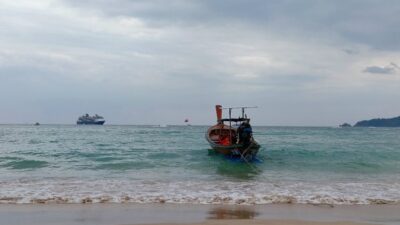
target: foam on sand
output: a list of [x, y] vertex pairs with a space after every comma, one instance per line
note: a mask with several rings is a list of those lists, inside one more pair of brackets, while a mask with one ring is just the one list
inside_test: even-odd
[[299, 203], [304, 204], [346, 205], [379, 204], [400, 204], [400, 183], [389, 184], [371, 183], [341, 183], [329, 184], [317, 183], [285, 182], [272, 184], [265, 182], [197, 181], [184, 181], [178, 182], [156, 181], [120, 180], [84, 180], [55, 178], [51, 180], [26, 180], [13, 180], [1, 182], [0, 203], [31, 203], [35, 204], [52, 203], [164, 203], [216, 204], [237, 205], [289, 204]]

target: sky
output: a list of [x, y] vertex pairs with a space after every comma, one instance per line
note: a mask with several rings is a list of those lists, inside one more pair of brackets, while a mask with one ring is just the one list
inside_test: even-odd
[[400, 115], [400, 2], [396, 0], [377, 1], [365, 0], [354, 1], [292, 0], [168, 0], [43, 0], [39, 1], [23, 0], [0, 0], [0, 123], [39, 123], [74, 124], [80, 115], [87, 113], [104, 115], [107, 124], [182, 124], [187, 117], [191, 124], [215, 124], [215, 105], [232, 106], [259, 106], [248, 111], [254, 125], [311, 126], [336, 126], [344, 122], [354, 123], [364, 119], [394, 117]]

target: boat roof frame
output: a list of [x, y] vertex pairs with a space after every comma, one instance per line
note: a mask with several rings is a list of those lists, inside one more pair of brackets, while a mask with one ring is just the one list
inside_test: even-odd
[[[256, 106], [243, 106], [239, 107], [225, 107], [221, 109], [228, 109], [228, 112], [229, 118], [225, 118], [218, 121], [218, 122], [222, 123], [225, 122], [229, 122], [231, 127], [231, 122], [250, 122], [250, 118], [247, 118], [247, 115], [245, 113], [245, 109], [252, 108], [259, 108]], [[241, 109], [242, 115], [241, 117], [237, 118], [232, 118], [232, 110], [235, 109]]]

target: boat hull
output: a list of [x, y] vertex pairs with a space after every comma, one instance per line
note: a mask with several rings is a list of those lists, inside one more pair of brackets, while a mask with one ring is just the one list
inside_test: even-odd
[[83, 122], [79, 121], [78, 120], [77, 125], [102, 125], [106, 122], [104, 121], [99, 121], [87, 122]]
[[259, 150], [260, 146], [257, 142], [253, 140], [247, 148], [246, 148], [241, 145], [221, 146], [215, 145], [210, 143], [211, 148], [216, 152], [223, 155], [234, 157], [255, 157], [257, 154]]
[[[242, 144], [236, 144], [235, 142], [236, 129], [233, 128], [226, 125], [221, 124], [217, 124], [217, 125], [210, 127], [206, 133], [206, 139], [209, 143], [212, 149], [216, 152], [227, 156], [238, 157], [244, 157], [248, 158], [251, 157], [255, 157], [258, 152], [260, 146], [253, 138], [247, 146], [245, 146]], [[220, 142], [220, 135], [225, 135], [223, 134], [228, 134], [232, 136], [233, 141], [231, 140], [232, 143], [225, 144]]]

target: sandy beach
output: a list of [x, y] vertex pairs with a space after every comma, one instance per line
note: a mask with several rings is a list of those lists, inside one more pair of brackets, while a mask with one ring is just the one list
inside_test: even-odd
[[[224, 221], [218, 220], [212, 220], [204, 223], [194, 224], [190, 223], [180, 224], [183, 225], [372, 225], [370, 224], [365, 223], [343, 222], [324, 222], [302, 221], [280, 220], [222, 220]], [[154, 224], [157, 225], [174, 225], [178, 223], [173, 223], [175, 224]]]
[[126, 225], [157, 224], [170, 225], [174, 224], [225, 225], [231, 224], [236, 225], [248, 224], [261, 225], [303, 225], [307, 224], [316, 225], [340, 225], [373, 224], [395, 225], [400, 223], [399, 206], [395, 205], [332, 206], [319, 206], [295, 204], [285, 204], [250, 206], [197, 205], [185, 204], [23, 204], [12, 205], [2, 204], [0, 208], [0, 224], [11, 225], [19, 225], [23, 224], [36, 225]]

